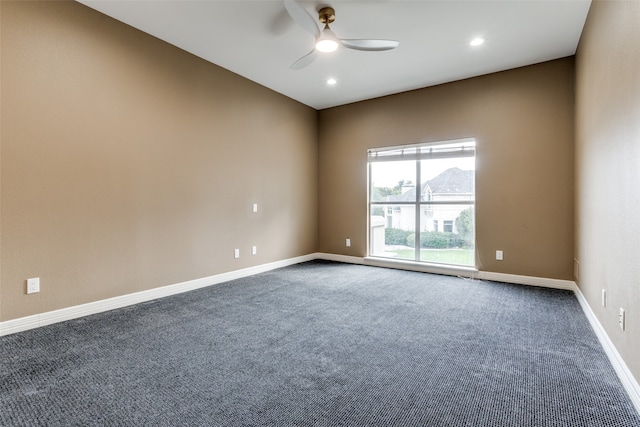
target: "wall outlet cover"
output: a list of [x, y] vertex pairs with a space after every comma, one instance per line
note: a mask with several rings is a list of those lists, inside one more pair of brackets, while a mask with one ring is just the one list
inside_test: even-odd
[[29, 278], [31, 279], [27, 279], [27, 294], [38, 293], [40, 290], [40, 282], [39, 278]]

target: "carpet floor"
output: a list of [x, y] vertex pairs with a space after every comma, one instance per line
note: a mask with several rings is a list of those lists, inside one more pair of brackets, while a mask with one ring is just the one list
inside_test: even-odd
[[572, 292], [347, 264], [312, 261], [154, 301], [6, 336], [0, 338], [0, 426], [505, 426], [640, 426], [640, 420]]

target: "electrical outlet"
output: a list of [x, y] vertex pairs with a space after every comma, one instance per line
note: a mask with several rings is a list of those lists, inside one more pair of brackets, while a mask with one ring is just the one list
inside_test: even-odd
[[234, 252], [234, 258], [237, 259], [240, 257], [240, 251], [239, 249], [235, 249]]
[[622, 308], [620, 308], [619, 311], [619, 325], [621, 330], [624, 331], [625, 329], [625, 310]]
[[501, 250], [496, 250], [496, 260], [498, 260], [502, 261], [503, 259], [503, 251]]
[[345, 241], [346, 247], [350, 247], [351, 246], [351, 242], [350, 238], [346, 238], [346, 243]]
[[252, 207], [252, 211], [253, 213], [257, 213], [258, 211], [258, 205], [257, 203], [253, 203]]
[[257, 253], [257, 246], [252, 246], [252, 255], [256, 255]]
[[27, 294], [37, 293], [40, 292], [40, 282], [39, 278], [29, 278], [31, 279], [27, 279]]
[[606, 307], [606, 290], [604, 289], [602, 289], [601, 298], [601, 305], [604, 307]]

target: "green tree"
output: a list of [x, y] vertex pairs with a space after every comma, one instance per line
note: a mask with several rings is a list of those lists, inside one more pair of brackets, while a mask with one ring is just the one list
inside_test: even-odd
[[459, 236], [463, 240], [465, 245], [469, 246], [473, 246], [474, 232], [474, 214], [472, 208], [469, 208], [462, 211], [455, 221], [455, 225]]
[[[385, 197], [389, 195], [397, 195], [402, 194], [402, 189], [404, 185], [410, 185], [413, 183], [410, 181], [405, 182], [405, 180], [400, 180], [396, 186], [392, 187], [374, 187], [374, 191], [376, 200], [381, 200]], [[378, 196], [381, 199], [377, 199]]]

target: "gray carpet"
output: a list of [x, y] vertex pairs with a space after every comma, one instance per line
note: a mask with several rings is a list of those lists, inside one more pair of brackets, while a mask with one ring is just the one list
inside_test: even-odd
[[0, 338], [0, 426], [512, 426], [640, 426], [640, 420], [571, 292], [345, 264], [314, 261], [159, 300]]

